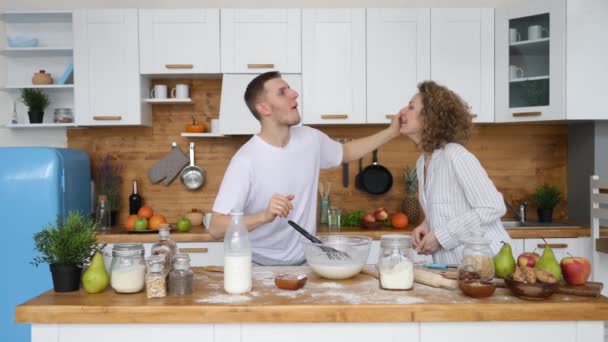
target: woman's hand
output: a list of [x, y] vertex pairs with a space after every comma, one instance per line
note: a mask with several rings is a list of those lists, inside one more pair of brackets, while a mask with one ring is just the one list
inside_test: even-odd
[[422, 239], [421, 243], [416, 247], [416, 252], [417, 250], [418, 254], [429, 255], [433, 253], [439, 249], [440, 245], [436, 237], [434, 232], [431, 231], [426, 234]]
[[420, 225], [413, 230], [412, 235], [412, 236], [414, 247], [418, 247], [423, 239], [424, 236], [428, 234], [430, 230], [425, 220]]
[[293, 208], [292, 200], [294, 199], [295, 195], [289, 195], [285, 196], [277, 194], [274, 194], [269, 202], [269, 204], [264, 214], [265, 220], [267, 222], [271, 222], [277, 217], [287, 217]]

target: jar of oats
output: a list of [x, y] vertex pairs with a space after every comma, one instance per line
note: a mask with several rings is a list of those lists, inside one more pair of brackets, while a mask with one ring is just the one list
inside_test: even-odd
[[493, 261], [493, 254], [490, 245], [491, 245], [491, 241], [483, 236], [482, 232], [476, 229], [468, 239], [464, 241], [463, 259], [462, 264], [467, 266], [480, 275], [481, 280], [489, 280], [493, 279], [495, 273]]

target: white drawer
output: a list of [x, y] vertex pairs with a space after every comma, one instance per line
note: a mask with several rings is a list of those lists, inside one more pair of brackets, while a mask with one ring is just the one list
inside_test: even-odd
[[191, 260], [191, 266], [196, 267], [196, 266], [223, 265], [224, 254], [223, 249], [223, 242], [202, 242], [200, 243], [177, 243], [177, 246], [180, 252], [188, 254]]

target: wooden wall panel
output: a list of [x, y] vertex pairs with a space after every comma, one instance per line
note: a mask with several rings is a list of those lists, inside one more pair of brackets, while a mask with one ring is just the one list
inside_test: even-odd
[[[221, 80], [173, 80], [156, 82], [171, 85], [188, 82], [195, 105], [155, 105], [153, 112], [153, 128], [136, 127], [68, 129], [68, 147], [84, 149], [91, 156], [94, 171], [107, 152], [124, 167], [123, 176], [121, 217], [125, 218], [128, 211], [127, 199], [131, 192], [131, 180], [137, 177], [143, 201], [173, 222], [182, 214], [192, 208], [198, 208], [204, 211], [210, 210], [224, 173], [232, 155], [248, 140], [248, 136], [220, 138], [184, 138], [180, 136], [193, 113], [198, 120], [210, 124], [210, 118], [218, 118]], [[567, 124], [534, 124], [477, 125], [474, 136], [467, 146], [479, 159], [502, 194], [517, 207], [520, 200], [524, 199], [531, 202], [531, 195], [536, 187], [545, 183], [555, 184], [567, 197]], [[330, 182], [332, 202], [346, 210], [373, 210], [379, 207], [385, 207], [392, 212], [400, 210], [402, 200], [405, 196], [403, 174], [406, 165], [414, 164], [419, 154], [414, 145], [406, 138], [397, 138], [379, 149], [379, 162], [393, 172], [394, 186], [387, 194], [380, 196], [368, 195], [354, 188], [354, 178], [358, 170], [358, 162], [350, 163], [350, 187], [342, 188], [342, 168], [321, 171], [321, 181]], [[196, 143], [195, 163], [205, 171], [206, 179], [204, 186], [196, 191], [185, 190], [177, 177], [168, 188], [161, 184], [151, 184], [146, 176], [148, 168], [170, 151], [172, 141], [177, 142], [179, 147], [186, 153], [189, 140]], [[359, 138], [383, 129], [381, 125], [368, 126], [322, 126], [316, 127], [334, 138]], [[562, 219], [567, 217], [567, 205], [564, 200], [556, 209], [554, 216]], [[529, 205], [529, 218], [537, 217], [534, 208]], [[364, 159], [364, 166], [371, 164], [371, 154]]]

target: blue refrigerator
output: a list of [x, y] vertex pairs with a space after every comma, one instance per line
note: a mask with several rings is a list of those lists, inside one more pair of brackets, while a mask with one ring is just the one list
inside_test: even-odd
[[43, 264], [36, 268], [31, 263], [35, 254], [33, 238], [34, 234], [50, 224], [55, 225], [58, 213], [64, 217], [71, 210], [78, 210], [88, 215], [92, 212], [90, 161], [88, 155], [81, 150], [57, 148], [35, 147], [0, 147], [0, 226], [3, 232], [0, 246], [3, 275], [0, 284], [0, 341], [30, 341], [30, 326], [26, 324], [16, 324], [14, 320], [15, 307], [20, 304], [52, 288], [52, 282], [49, 265]]

